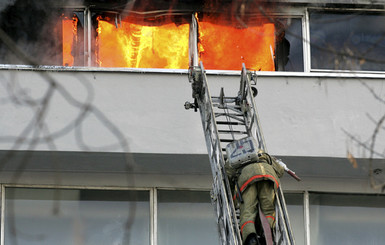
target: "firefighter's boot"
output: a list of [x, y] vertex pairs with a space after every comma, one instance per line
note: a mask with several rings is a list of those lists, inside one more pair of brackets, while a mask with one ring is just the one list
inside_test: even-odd
[[244, 245], [259, 245], [258, 238], [257, 240], [257, 235], [254, 233], [251, 234], [246, 238], [245, 243]]

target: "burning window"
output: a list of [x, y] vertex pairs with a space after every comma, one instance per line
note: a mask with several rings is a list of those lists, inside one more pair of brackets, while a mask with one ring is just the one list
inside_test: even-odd
[[160, 25], [143, 25], [134, 22], [129, 18], [116, 22], [116, 18], [112, 18], [107, 15], [99, 15], [96, 19], [97, 23], [95, 49], [95, 65], [103, 67], [121, 67], [144, 68], [188, 69], [189, 28], [189, 24], [176, 25], [176, 23], [168, 23]]
[[[97, 23], [95, 49], [95, 58], [94, 65], [102, 67], [119, 67], [187, 69], [189, 60], [188, 53], [190, 24], [165, 23], [161, 25], [144, 25], [135, 23], [129, 18], [118, 22], [116, 16], [100, 15], [96, 19]], [[207, 21], [198, 21], [198, 44], [199, 57], [207, 69], [228, 70], [240, 70], [243, 62], [250, 69], [270, 71], [274, 70], [275, 28], [273, 23], [263, 23], [245, 28], [239, 28], [229, 25], [216, 24], [216, 19]]]
[[[301, 64], [295, 66], [295, 70], [301, 70], [303, 56], [301, 52], [293, 56], [293, 50], [302, 50], [299, 45], [290, 45], [294, 40], [286, 39], [291, 32], [284, 33], [291, 25], [281, 25], [274, 19], [265, 17], [254, 8], [244, 12], [238, 9], [237, 2], [226, 1], [221, 4], [207, 6], [201, 2], [192, 3], [159, 1], [153, 6], [135, 2], [134, 7], [127, 9], [130, 4], [123, 3], [112, 6], [95, 2], [92, 7], [79, 9], [61, 8], [54, 4], [44, 4], [40, 1], [16, 1], [15, 5], [9, 6], [1, 12], [1, 27], [28, 56], [32, 57], [41, 65], [73, 66], [116, 67], [143, 68], [188, 69], [192, 47], [196, 47], [196, 56], [204, 65], [206, 69], [223, 70], [239, 70], [244, 62], [249, 69], [265, 71], [294, 70], [286, 64]], [[0, 64], [25, 64], [29, 62], [19, 60], [7, 46], [0, 41]], [[301, 36], [301, 30], [294, 35]], [[238, 13], [245, 13], [244, 17]], [[293, 58], [299, 58], [299, 62]], [[196, 37], [191, 39], [192, 34]], [[10, 19], [14, 21], [4, 21]]]
[[[56, 36], [61, 32], [61, 25], [58, 25], [58, 19], [60, 19], [60, 14], [56, 9], [52, 9], [44, 4], [40, 4], [29, 1], [16, 1], [13, 5], [6, 6], [1, 12], [0, 19], [0, 27], [12, 41], [12, 45], [0, 39], [0, 62], [4, 64], [16, 64], [37, 63], [45, 65], [61, 65], [62, 61], [61, 44], [62, 40]], [[15, 55], [15, 48], [22, 50], [29, 57], [29, 61]], [[33, 58], [34, 62], [30, 62]]]
[[75, 12], [66, 15], [64, 14], [61, 15], [60, 26], [61, 24], [62, 51], [62, 66], [84, 66], [84, 29], [82, 24], [84, 17], [84, 13], [79, 11], [80, 12]]
[[238, 27], [230, 24], [226, 25], [220, 23], [218, 19], [207, 18], [208, 20], [203, 19], [198, 21], [199, 39], [198, 48], [200, 60], [202, 61], [206, 69], [233, 70], [240, 70], [243, 62], [249, 69], [268, 71], [274, 71], [275, 34], [275, 28], [274, 24], [266, 20], [260, 21], [255, 25], [250, 25]]

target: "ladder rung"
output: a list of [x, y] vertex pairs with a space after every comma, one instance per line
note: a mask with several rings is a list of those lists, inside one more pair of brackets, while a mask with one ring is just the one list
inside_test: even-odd
[[220, 142], [232, 142], [235, 140], [233, 139], [220, 139]]
[[224, 125], [246, 125], [243, 123], [235, 122], [221, 121], [217, 121], [217, 124]]
[[245, 131], [239, 131], [225, 130], [218, 130], [218, 133], [227, 134], [247, 134], [247, 132]]
[[240, 109], [243, 107], [236, 105], [228, 105], [224, 106], [217, 103], [213, 102], [213, 107], [215, 107], [221, 109]]
[[215, 114], [216, 117], [222, 116], [237, 117], [241, 117], [243, 120], [243, 114], [228, 113], [218, 113], [220, 112], [216, 113]]
[[[236, 101], [237, 97], [223, 97], [223, 102], [226, 103], [234, 103]], [[212, 101], [219, 102], [221, 99], [221, 97], [217, 96], [211, 96]]]

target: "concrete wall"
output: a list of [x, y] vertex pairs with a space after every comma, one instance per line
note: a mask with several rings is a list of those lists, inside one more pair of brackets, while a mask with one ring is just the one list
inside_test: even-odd
[[[1, 70], [0, 74], [2, 103], [0, 104], [1, 114], [0, 120], [1, 150], [41, 150], [123, 152], [175, 154], [205, 154], [206, 150], [199, 115], [191, 110], [187, 111], [182, 107], [186, 100], [192, 101], [190, 84], [185, 73], [149, 73], [127, 72], [85, 71], [78, 72], [66, 71], [57, 72], [53, 71]], [[369, 143], [376, 126], [374, 121], [378, 121], [385, 113], [385, 104], [377, 98], [385, 98], [384, 82], [381, 77], [373, 78], [346, 77], [288, 74], [284, 76], [267, 73], [258, 76], [257, 87], [259, 91], [256, 101], [268, 149], [271, 154], [285, 156], [304, 156], [345, 157], [348, 149], [356, 157], [369, 157], [369, 151], [358, 145], [350, 138], [349, 134], [362, 142]], [[236, 95], [239, 84], [239, 75], [208, 75], [212, 95], [219, 94], [220, 87], [225, 87], [226, 96]], [[375, 150], [382, 153], [385, 148], [384, 132], [376, 137]], [[36, 115], [40, 115], [41, 120], [36, 122]]]
[[[136, 71], [122, 70], [109, 71], [103, 70], [59, 71], [26, 69], [22, 70], [2, 69], [0, 73], [1, 88], [0, 93], [0, 176], [3, 184], [40, 185], [190, 188], [211, 188], [211, 173], [199, 113], [184, 109], [184, 101], [192, 101], [192, 93], [186, 71], [145, 73]], [[370, 156], [370, 151], [357, 143], [356, 139], [369, 146], [378, 121], [385, 113], [385, 106], [382, 100], [385, 96], [384, 83], [380, 75], [362, 76], [350, 74], [317, 74], [267, 72], [258, 74], [257, 82], [258, 94], [256, 101], [264, 135], [269, 153], [283, 159], [304, 181], [298, 182], [286, 174], [282, 180], [284, 190], [371, 193], [380, 191], [370, 185], [369, 173], [375, 169], [382, 170], [373, 177], [381, 184], [385, 176], [383, 157], [372, 162], [367, 160]], [[208, 79], [212, 95], [218, 95], [222, 86], [226, 96], [235, 96], [239, 88], [239, 72], [228, 72], [219, 76], [209, 71]], [[385, 148], [384, 131], [382, 127], [375, 141], [375, 152], [382, 153]], [[347, 150], [357, 159], [357, 166], [347, 161]]]

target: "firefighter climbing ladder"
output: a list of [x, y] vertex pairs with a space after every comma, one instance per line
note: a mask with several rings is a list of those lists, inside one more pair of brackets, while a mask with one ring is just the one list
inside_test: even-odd
[[[197, 111], [199, 108], [200, 113], [213, 176], [213, 187], [211, 195], [217, 215], [217, 220], [221, 244], [225, 245], [241, 245], [242, 241], [237, 216], [239, 212], [235, 206], [232, 198], [230, 186], [224, 167], [226, 155], [226, 145], [235, 140], [250, 136], [254, 137], [260, 149], [266, 150], [266, 148], [255, 106], [253, 95], [256, 91], [251, 86], [252, 76], [251, 72], [247, 71], [244, 65], [241, 74], [240, 89], [236, 97], [226, 97], [223, 88], [220, 91], [220, 95], [216, 97], [210, 95], [209, 87], [207, 81], [206, 74], [202, 62], [197, 66], [192, 66], [189, 70], [189, 80], [192, 84], [194, 103], [186, 102], [185, 108]], [[283, 194], [280, 187], [276, 194], [276, 230], [274, 236], [275, 244], [280, 245], [294, 245], [294, 240], [290, 225]]]

